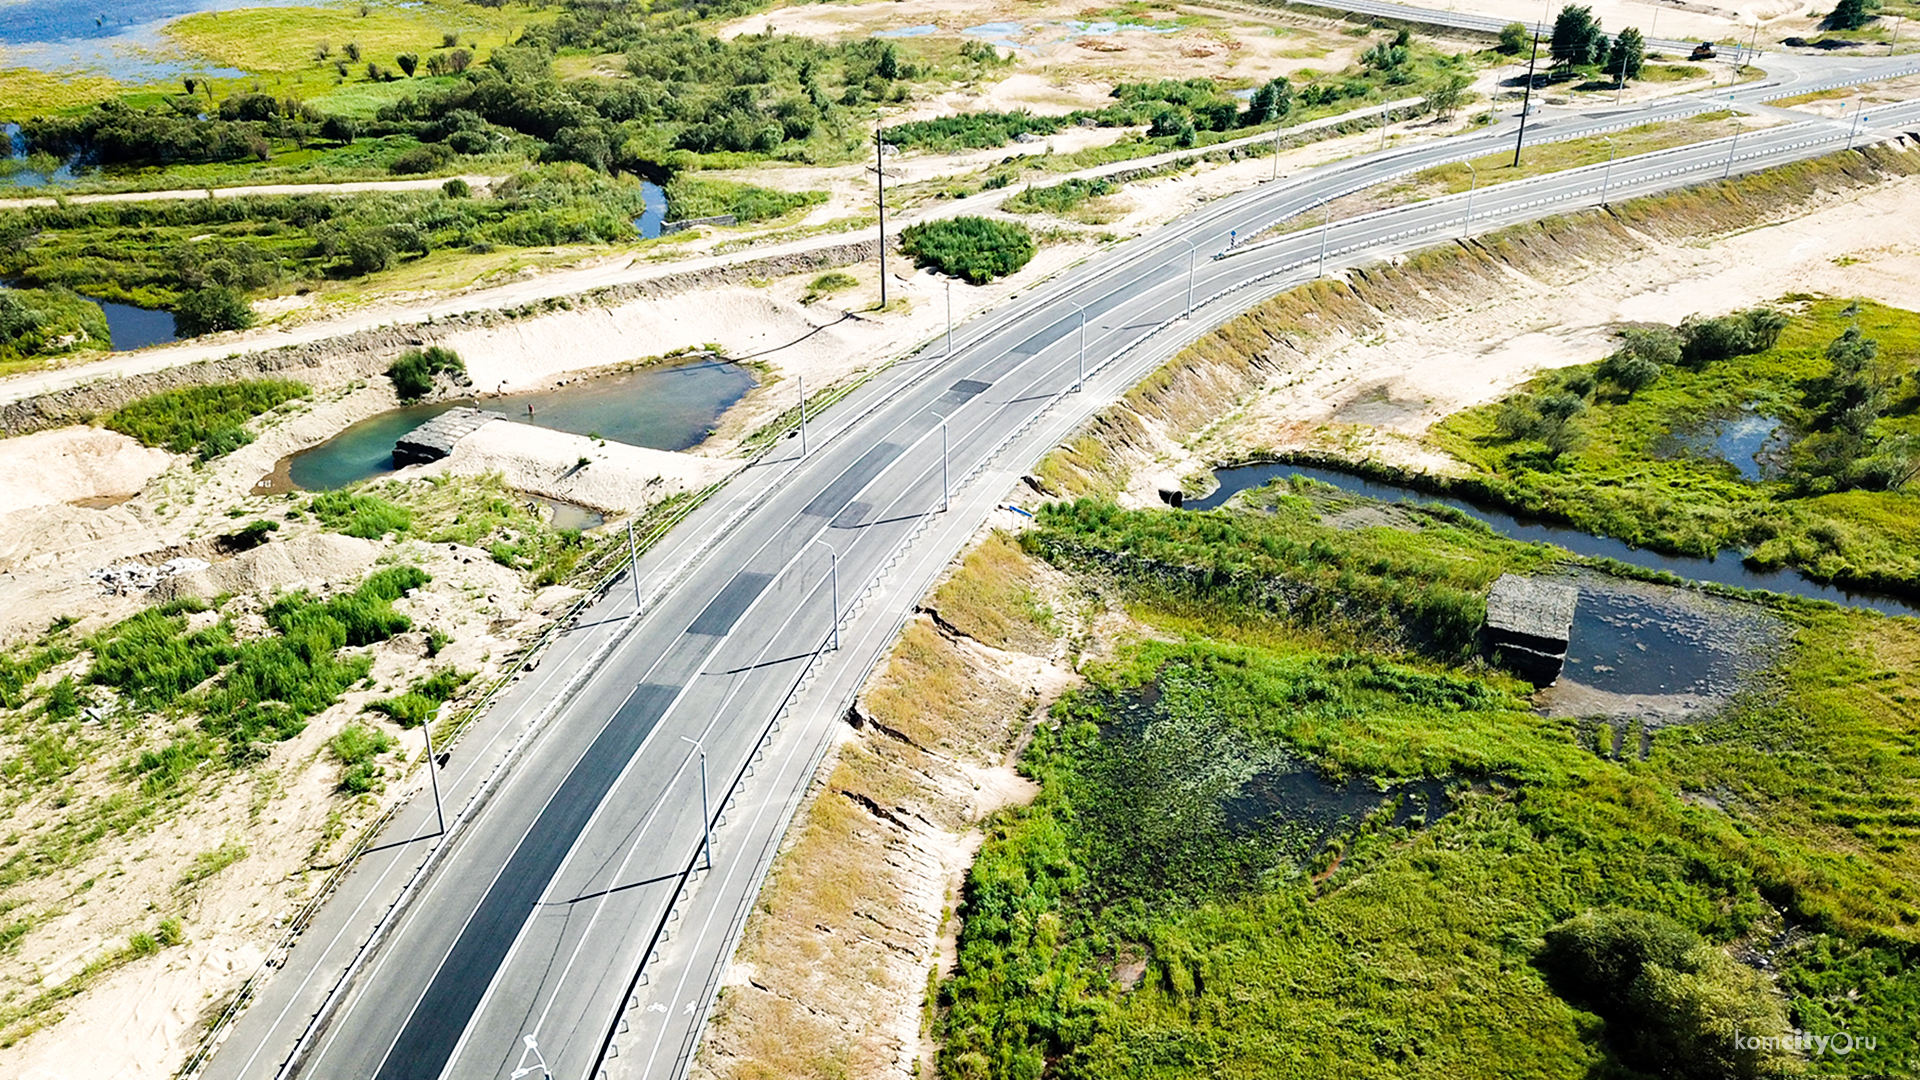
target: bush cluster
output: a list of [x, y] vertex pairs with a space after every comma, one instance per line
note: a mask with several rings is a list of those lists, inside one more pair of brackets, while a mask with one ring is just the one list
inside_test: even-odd
[[108, 416], [104, 426], [128, 435], [149, 446], [163, 447], [175, 453], [196, 455], [203, 461], [218, 457], [251, 442], [255, 436], [246, 426], [248, 421], [288, 401], [311, 393], [307, 385], [287, 380], [270, 379], [214, 384], [164, 391], [134, 401]]
[[402, 353], [386, 371], [402, 401], [417, 401], [432, 392], [435, 375], [446, 374], [461, 378], [466, 372], [464, 362], [454, 350], [436, 345], [420, 349], [410, 349]]
[[63, 288], [49, 289], [0, 289], [0, 361], [28, 359], [110, 347], [110, 332], [104, 313], [99, 305]]
[[930, 267], [977, 285], [1017, 272], [1034, 257], [1036, 248], [1031, 232], [1023, 225], [970, 216], [914, 224], [901, 232], [901, 248], [920, 266]]

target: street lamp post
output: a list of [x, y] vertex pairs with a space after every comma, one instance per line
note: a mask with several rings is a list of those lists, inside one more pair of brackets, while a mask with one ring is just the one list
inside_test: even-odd
[[1324, 216], [1316, 276], [1324, 277], [1324, 266], [1327, 250], [1331, 213], [1331, 199], [1326, 204], [1326, 212]]
[[711, 850], [711, 818], [708, 785], [706, 753], [704, 745], [698, 740], [681, 735], [681, 739], [694, 745], [699, 755], [703, 814], [702, 818], [703, 832], [703, 871], [710, 871], [712, 867]]
[[1477, 170], [1471, 161], [1465, 162], [1470, 171], [1470, 187], [1466, 204], [1466, 210], [1463, 220], [1462, 235], [1464, 239], [1470, 232], [1470, 228], [1474, 195], [1477, 188]]
[[[1073, 388], [1074, 392], [1079, 392], [1083, 387], [1085, 376], [1085, 345], [1086, 311], [1084, 305], [1076, 305], [1079, 315], [1078, 338], [1078, 362], [1079, 371], [1078, 378]], [[1191, 309], [1191, 284], [1190, 286], [1189, 313]]]
[[1189, 274], [1186, 309], [1183, 317], [1190, 320], [1194, 304], [1193, 299], [1196, 249], [1194, 241], [1183, 237], [1179, 239], [1189, 247]]
[[641, 595], [638, 571], [638, 561], [637, 546], [634, 533], [633, 521], [630, 517], [627, 523], [627, 537], [629, 542], [630, 556], [630, 575], [632, 577], [636, 609], [641, 605]]
[[1737, 145], [1739, 131], [1737, 127], [1730, 144], [1729, 153], [1723, 173], [1723, 180], [1730, 177], [1731, 166], [1733, 162]]
[[1276, 127], [1274, 134], [1274, 142], [1271, 180], [1277, 180], [1278, 163], [1281, 150], [1281, 140], [1282, 128]]
[[1603, 184], [1601, 206], [1607, 206], [1607, 196], [1610, 185], [1610, 175], [1616, 150], [1615, 139], [1609, 135], [1603, 137], [1609, 146], [1609, 156], [1606, 169], [1603, 175]]
[[953, 353], [953, 322], [951, 296], [952, 277], [946, 279], [946, 297], [947, 339], [947, 356], [951, 357]]
[[1857, 101], [1856, 116], [1850, 128], [1846, 149], [1850, 150], [1855, 140], [1857, 132], [1864, 110], [1864, 95], [1857, 95]]
[[943, 503], [942, 508], [943, 513], [950, 509], [950, 453], [948, 423], [943, 417], [941, 421], [942, 447]]
[[444, 836], [446, 831], [441, 796], [437, 778], [438, 766], [434, 751], [431, 734], [431, 719], [422, 724], [426, 747], [428, 768], [435, 804], [438, 835]]
[[840, 609], [837, 567], [838, 559], [837, 551], [822, 539], [817, 539], [813, 542], [828, 549], [831, 559], [830, 570], [832, 614], [831, 627], [831, 648], [838, 652], [840, 645], [839, 625], [840, 621]]

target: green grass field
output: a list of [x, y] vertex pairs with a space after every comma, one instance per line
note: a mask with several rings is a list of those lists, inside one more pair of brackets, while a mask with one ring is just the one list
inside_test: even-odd
[[[1734, 466], [1712, 455], [1676, 450], [1670, 437], [1719, 418], [1751, 413], [1778, 416], [1792, 425], [1809, 424], [1803, 400], [1809, 382], [1827, 374], [1826, 346], [1854, 321], [1844, 300], [1795, 301], [1795, 316], [1775, 347], [1757, 355], [1733, 357], [1694, 371], [1677, 365], [1630, 399], [1607, 389], [1596, 394], [1579, 423], [1585, 443], [1554, 462], [1542, 461], [1536, 444], [1501, 437], [1499, 402], [1447, 418], [1429, 435], [1434, 444], [1476, 467], [1484, 492], [1515, 507], [1563, 518], [1588, 530], [1667, 550], [1701, 554], [1739, 548], [1763, 566], [1793, 565], [1824, 579], [1913, 591], [1920, 588], [1920, 497], [1909, 491], [1803, 491], [1787, 478], [1757, 482], [1742, 479]], [[1893, 378], [1891, 409], [1874, 430], [1893, 440], [1920, 434], [1920, 385], [1909, 374], [1920, 362], [1920, 314], [1862, 301], [1857, 318], [1861, 331], [1876, 342]], [[1523, 393], [1545, 393], [1595, 373], [1591, 366], [1545, 375]]]
[[[1048, 508], [1021, 545], [1123, 599], [1146, 631], [1051, 711], [1021, 765], [1041, 786], [1037, 801], [997, 817], [968, 878], [957, 969], [937, 996], [942, 1074], [953, 1077], [1679, 1077], [1799, 1075], [1802, 1064], [1773, 1053], [1734, 1054], [1732, 1029], [1876, 1032], [1880, 1049], [1842, 1062], [1844, 1075], [1899, 1074], [1920, 1031], [1919, 765], [1905, 752], [1920, 686], [1907, 660], [1920, 645], [1920, 625], [1799, 603], [1775, 609], [1794, 627], [1793, 643], [1758, 693], [1724, 714], [1656, 733], [1647, 757], [1599, 755], [1574, 722], [1535, 715], [1511, 679], [1448, 656], [1445, 589], [1469, 593], [1503, 570], [1537, 568], [1554, 555], [1432, 513], [1403, 528], [1336, 529], [1319, 523], [1316, 501], [1281, 485], [1260, 514], [1129, 512], [1093, 500]], [[1591, 999], [1553, 973], [1542, 944], [1555, 925], [1591, 911], [1666, 919], [1693, 951], [1689, 978], [1645, 986], [1637, 1012]], [[1785, 924], [1797, 931], [1763, 978], [1734, 960], [1740, 946], [1765, 947]], [[1405, 782], [1438, 780], [1452, 806], [1415, 801]], [[1345, 791], [1344, 821], [1319, 840], [1324, 802]]]
[[[528, 26], [552, 17], [518, 5], [497, 8], [438, 0], [405, 3], [392, 0], [341, 0], [321, 6], [248, 8], [191, 14], [166, 25], [166, 36], [186, 51], [213, 63], [263, 75], [316, 71], [332, 72], [332, 60], [344, 59], [347, 44], [357, 44], [362, 59], [349, 63], [349, 78], [363, 79], [368, 60], [391, 69], [398, 53], [427, 54], [443, 47], [444, 35], [453, 35], [458, 46], [474, 52], [476, 62]], [[329, 46], [329, 58], [316, 56], [321, 43]]]

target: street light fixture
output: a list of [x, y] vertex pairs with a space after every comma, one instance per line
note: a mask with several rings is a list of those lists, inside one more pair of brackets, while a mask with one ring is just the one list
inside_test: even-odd
[[693, 749], [701, 750], [701, 861], [706, 864], [700, 871], [712, 871], [714, 867], [714, 815], [712, 815], [712, 806], [707, 800], [707, 748], [696, 738], [680, 737], [680, 742], [691, 742]]
[[813, 542], [829, 550], [831, 561], [831, 594], [832, 609], [831, 632], [831, 648], [837, 652], [840, 647], [840, 636], [839, 632], [840, 612], [838, 577], [837, 569], [838, 557], [837, 551], [823, 539], [817, 537]]
[[[523, 1035], [524, 1048], [521, 1057], [523, 1064], [510, 1074], [511, 1080], [520, 1080], [536, 1071], [540, 1073], [543, 1080], [551, 1080], [551, 1071], [540, 1052], [534, 1035], [530, 1033]], [[528, 1054], [532, 1055], [537, 1065], [525, 1065]]]

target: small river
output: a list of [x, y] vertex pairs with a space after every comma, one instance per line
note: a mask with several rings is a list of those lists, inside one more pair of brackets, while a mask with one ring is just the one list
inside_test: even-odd
[[1920, 604], [1883, 594], [1856, 592], [1816, 582], [1791, 569], [1753, 570], [1744, 565], [1740, 553], [1729, 550], [1712, 559], [1664, 554], [1636, 547], [1615, 539], [1595, 536], [1569, 525], [1519, 517], [1500, 508], [1453, 497], [1436, 496], [1405, 485], [1368, 479], [1335, 470], [1305, 466], [1267, 463], [1223, 469], [1215, 473], [1221, 487], [1205, 497], [1184, 502], [1184, 509], [1200, 511], [1218, 508], [1234, 495], [1294, 475], [1319, 481], [1354, 495], [1389, 502], [1403, 501], [1447, 506], [1484, 523], [1501, 534], [1522, 541], [1551, 543], [1583, 556], [1605, 558], [1698, 581], [1799, 596], [1872, 609], [1891, 615], [1920, 615]]
[[539, 426], [581, 435], [597, 435], [613, 442], [672, 451], [688, 449], [702, 441], [722, 414], [756, 384], [750, 372], [737, 365], [715, 361], [702, 361], [667, 367], [655, 367], [578, 382], [559, 389], [406, 407], [383, 413], [351, 425], [326, 442], [287, 458], [276, 471], [292, 487], [308, 490], [331, 490], [394, 470], [393, 445], [403, 435], [439, 414], [460, 406], [476, 407]]

